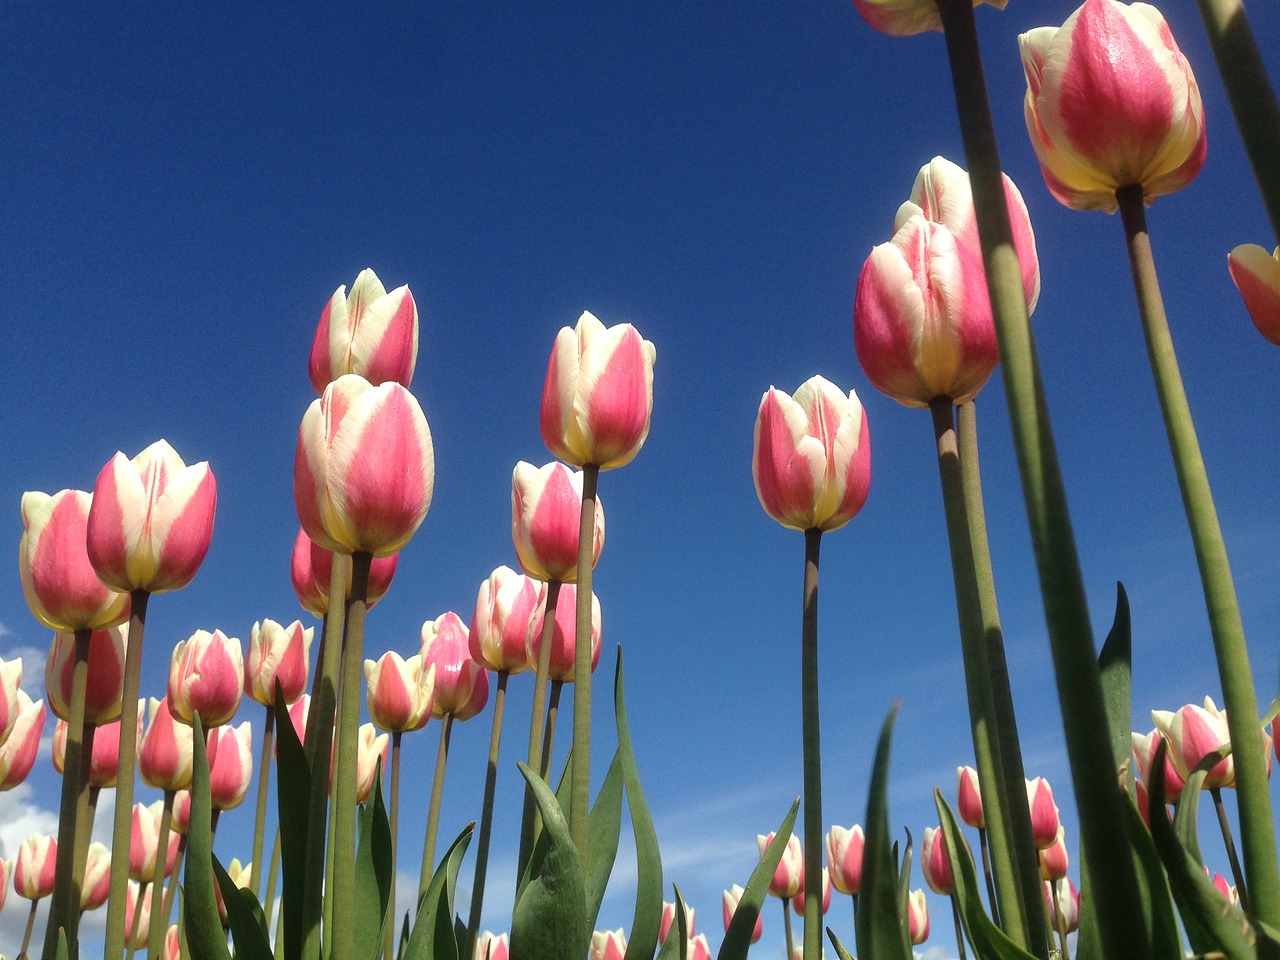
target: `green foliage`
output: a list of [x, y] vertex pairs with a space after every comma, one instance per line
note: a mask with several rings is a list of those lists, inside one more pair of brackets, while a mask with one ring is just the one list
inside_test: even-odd
[[1104, 643], [1098, 662], [1104, 700], [1110, 732], [1115, 769], [1126, 769], [1128, 788], [1132, 791], [1133, 777], [1131, 757], [1132, 749], [1130, 733], [1131, 721], [1131, 683], [1132, 635], [1129, 603], [1123, 584], [1117, 581], [1116, 608], [1112, 627]]
[[793, 830], [801, 800], [797, 798], [776, 832], [774, 840], [752, 872], [727, 930], [717, 960], [744, 960], [751, 945], [751, 937], [770, 883], [780, 861]]
[[473, 822], [467, 826], [451, 845], [433, 876], [418, 906], [417, 915], [407, 943], [401, 953], [401, 960], [459, 960], [459, 936], [454, 921], [454, 898], [457, 876], [474, 828]]
[[589, 860], [585, 877], [586, 911], [588, 929], [594, 929], [595, 924], [618, 849], [624, 787], [619, 755], [615, 754], [590, 814], [588, 826], [589, 838], [588, 844]]
[[187, 835], [188, 851], [185, 872], [185, 897], [184, 922], [191, 960], [231, 960], [220, 919], [214, 889], [214, 874], [210, 867], [212, 860], [210, 777], [204, 732], [197, 712], [193, 720], [193, 767], [189, 826]]
[[898, 707], [896, 703], [888, 713], [881, 732], [874, 762], [866, 817], [864, 857], [856, 927], [856, 940], [859, 957], [863, 960], [912, 960], [912, 953], [903, 929], [898, 865], [891, 847], [888, 823], [887, 791], [892, 731]]
[[282, 863], [281, 872], [282, 960], [301, 960], [305, 931], [320, 922], [319, 917], [304, 918], [308, 825], [311, 790], [311, 770], [278, 686], [274, 707], [275, 716], [278, 810]]
[[381, 786], [381, 759], [376, 762], [372, 800], [361, 808], [359, 816], [359, 839], [355, 864], [355, 927], [355, 941], [352, 945], [351, 960], [376, 960], [383, 948], [382, 931], [389, 901], [393, 866], [389, 820], [383, 802]]
[[689, 934], [686, 919], [686, 907], [678, 886], [673, 885], [674, 895], [674, 912], [672, 924], [666, 939], [657, 955], [656, 960], [687, 960]]
[[213, 869], [227, 912], [227, 917], [234, 943], [236, 960], [273, 960], [265, 916], [252, 891], [237, 887], [215, 855], [211, 858]]

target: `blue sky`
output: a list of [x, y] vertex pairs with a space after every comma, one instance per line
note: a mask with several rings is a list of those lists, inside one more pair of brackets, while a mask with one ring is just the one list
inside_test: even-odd
[[[750, 874], [757, 835], [774, 828], [800, 789], [799, 621], [802, 538], [765, 517], [750, 482], [752, 420], [769, 385], [792, 390], [815, 372], [860, 395], [870, 417], [873, 481], [864, 513], [824, 541], [821, 598], [825, 820], [861, 823], [875, 734], [892, 700], [900, 699], [890, 814], [917, 837], [935, 821], [930, 788], [954, 791], [954, 766], [971, 761], [954, 607], [929, 418], [876, 394], [855, 363], [850, 318], [856, 275], [872, 245], [885, 241], [918, 168], [938, 153], [963, 163], [942, 37], [886, 38], [863, 25], [849, 3], [478, 3], [466, 4], [77, 7], [17, 2], [0, 11], [7, 52], [0, 65], [0, 243], [9, 279], [11, 377], [0, 412], [7, 453], [0, 486], [16, 548], [22, 491], [89, 487], [107, 458], [166, 437], [188, 461], [210, 461], [221, 497], [212, 550], [192, 586], [151, 604], [143, 692], [159, 696], [173, 643], [214, 626], [246, 640], [254, 620], [304, 618], [287, 580], [296, 524], [290, 479], [297, 424], [312, 398], [305, 362], [319, 312], [335, 288], [371, 265], [389, 287], [408, 282], [421, 310], [421, 346], [414, 386], [436, 438], [436, 501], [367, 629], [366, 653], [415, 651], [420, 624], [451, 608], [469, 619], [479, 582], [499, 563], [511, 564], [509, 477], [516, 460], [547, 462], [536, 413], [553, 335], [588, 308], [608, 324], [631, 321], [658, 347], [652, 434], [633, 464], [600, 478], [609, 536], [596, 576], [607, 651], [625, 645], [633, 734], [669, 873], [698, 911], [697, 927], [719, 942], [719, 891]], [[1142, 345], [1118, 218], [1067, 211], [1047, 194], [1025, 134], [1017, 34], [1068, 17], [1075, 4], [1055, 0], [977, 11], [1005, 167], [1022, 189], [1038, 236], [1044, 292], [1033, 320], [1098, 636], [1109, 626], [1116, 579], [1128, 586], [1135, 625], [1135, 728], [1148, 730], [1150, 711], [1219, 694], [1195, 565]], [[1273, 245], [1192, 0], [1162, 6], [1200, 81], [1208, 120], [1209, 160], [1194, 184], [1148, 211], [1171, 323], [1229, 547], [1263, 702], [1275, 692], [1280, 642], [1277, 389], [1280, 355], [1253, 330], [1224, 266], [1236, 243]], [[978, 399], [988, 520], [1028, 772], [1048, 776], [1074, 829], [1051, 664], [998, 376]], [[512, 680], [485, 927], [506, 930], [518, 816], [516, 759], [523, 751], [532, 682]], [[440, 833], [450, 837], [477, 814], [489, 713], [456, 728]], [[57, 781], [45, 757], [25, 788], [0, 799], [0, 840], [6, 855], [56, 805]], [[437, 736], [406, 737], [403, 850], [415, 873]], [[0, 583], [0, 651], [26, 652], [33, 689], [48, 636], [26, 609], [16, 571]], [[596, 701], [596, 774], [602, 776], [612, 745], [606, 654]], [[218, 854], [247, 855], [252, 813], [225, 817]], [[600, 926], [629, 923], [630, 889], [622, 860]], [[1280, 12], [1261, 2], [1249, 9], [1264, 52], [1280, 48]], [[12, 903], [0, 917], [1, 951], [15, 951], [23, 913]], [[944, 901], [933, 897], [935, 946], [952, 950]], [[850, 940], [848, 902], [836, 902], [830, 923]], [[781, 943], [776, 904], [769, 906], [765, 938]]]

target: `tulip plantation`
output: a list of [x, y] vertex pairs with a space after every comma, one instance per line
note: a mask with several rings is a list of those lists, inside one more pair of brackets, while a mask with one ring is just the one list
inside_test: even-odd
[[[412, 544], [448, 555], [423, 521], [466, 493], [445, 483], [458, 431], [426, 401], [434, 376], [426, 278], [365, 269], [298, 294], [292, 312], [320, 319], [276, 381], [314, 391], [291, 419], [293, 546], [219, 540], [221, 525], [251, 531], [260, 510], [163, 410], [119, 405], [119, 453], [86, 459], [66, 488], [22, 494], [18, 573], [30, 613], [49, 637], [40, 698], [30, 662], [0, 658], [0, 791], [22, 788], [48, 743], [59, 790], [39, 797], [58, 822], [0, 852], [0, 908], [26, 925], [4, 956], [176, 960], [697, 960], [943, 957], [1114, 960], [1280, 957], [1280, 866], [1270, 785], [1278, 698], [1274, 666], [1251, 654], [1227, 544], [1179, 363], [1176, 302], [1166, 308], [1148, 216], [1194, 191], [1209, 154], [1204, 89], [1225, 90], [1254, 182], [1240, 177], [1227, 204], [1261, 210], [1280, 236], [1280, 111], [1241, 0], [1198, 0], [1211, 61], [1191, 63], [1157, 7], [1104, 0], [1041, 9], [1061, 22], [1020, 34], [1026, 136], [1039, 169], [1002, 169], [996, 117], [1011, 107], [989, 98], [980, 29], [1008, 14], [1004, 0], [853, 0], [847, 44], [906, 44], [893, 84], [915, 100], [913, 55], [945, 58], [953, 89], [926, 94], [955, 104], [959, 135], [879, 191], [877, 240], [847, 276], [852, 327], [837, 359], [804, 344], [755, 395], [717, 399], [717, 430], [735, 433], [761, 509], [748, 520], [777, 534], [754, 594], [801, 602], [786, 631], [741, 658], [792, 680], [760, 704], [725, 680], [704, 690], [734, 729], [731, 752], [749, 752], [758, 724], [787, 724], [796, 761], [777, 761], [789, 797], [755, 830], [729, 806], [719, 815], [755, 853], [740, 874], [725, 872], [721, 902], [687, 901], [681, 879], [700, 859], [665, 842], [647, 789], [682, 745], [652, 740], [652, 709], [628, 695], [682, 668], [632, 654], [634, 634], [612, 625], [612, 544], [654, 535], [670, 502], [701, 489], [697, 462], [668, 463], [634, 484], [656, 437], [683, 424], [652, 415], [668, 384], [697, 377], [661, 324], [602, 304], [531, 331], [512, 379], [541, 383], [508, 418], [526, 421], [529, 446], [510, 452], [510, 541], [485, 546], [495, 560], [447, 610], [423, 609], [407, 645], [379, 629], [380, 605], [434, 596]], [[1155, 409], [1168, 447], [1142, 469], [1174, 478], [1185, 518], [1175, 523], [1207, 618], [1199, 641], [1216, 668], [1177, 705], [1142, 702], [1134, 649], [1153, 640], [1133, 614], [1124, 583], [1091, 618], [1069, 500], [1070, 466], [1051, 429], [1076, 414], [1054, 401], [1029, 318], [1054, 297], [1041, 257], [1103, 257], [1098, 249], [1067, 249], [1036, 223], [1042, 201], [1106, 224], [1132, 278], [1132, 298], [1112, 307], [1142, 340], [1154, 392], [1125, 401]], [[929, 670], [904, 655], [899, 678], [858, 690], [880, 722], [859, 759], [861, 791], [830, 790], [833, 751], [844, 763], [849, 703], [831, 696], [830, 678], [867, 639], [827, 627], [833, 608], [886, 602], [821, 573], [823, 553], [842, 550], [877, 497], [871, 437], [916, 425], [936, 539], [897, 547], [946, 557], [949, 573], [911, 586], [941, 598], [953, 669], [939, 668], [968, 710], [929, 721], [968, 732], [933, 788], [929, 822], [904, 830], [894, 769], [898, 715], [945, 700], [924, 681], [904, 699], [897, 684]], [[235, 550], [273, 553], [301, 608], [260, 614], [225, 604], [219, 623], [176, 623], [179, 598], [200, 593], [202, 567]], [[1280, 254], [1247, 238], [1198, 269], [1229, 275], [1241, 297], [1218, 305], [1220, 319], [1258, 327], [1257, 352], [1280, 343]], [[1005, 577], [993, 556], [1010, 530], [1030, 543], [1045, 631], [1033, 661], [1058, 694], [1027, 707], [1027, 646], [1001, 628]], [[724, 574], [706, 566], [686, 585], [654, 563], [624, 575], [661, 615], [666, 592], [687, 587], [702, 595], [698, 631], [715, 632]], [[984, 494], [979, 435], [1020, 487], [1021, 499]], [[1027, 727], [1053, 727], [1063, 773], [1046, 779]], [[705, 521], [680, 542], [694, 556], [719, 534]], [[1258, 407], [1269, 409], [1274, 386], [1257, 384]], [[1096, 432], [1127, 428], [1122, 410]], [[133, 368], [111, 376], [126, 393]], [[259, 450], [284, 466], [287, 449]], [[909, 564], [886, 553], [865, 563]]]

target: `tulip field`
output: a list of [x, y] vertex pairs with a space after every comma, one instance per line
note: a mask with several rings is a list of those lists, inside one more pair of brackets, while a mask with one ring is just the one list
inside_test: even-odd
[[619, 5], [478, 3], [462, 7], [330, 4], [233, 10], [16, 4], [2, 10], [6, 185], [0, 247], [8, 252], [17, 376], [0, 412], [17, 568], [0, 595], [0, 960], [759, 960], [1265, 960], [1280, 957], [1280, 788], [1272, 786], [1280, 697], [1280, 433], [1270, 406], [1280, 384], [1280, 11], [1262, 0], [878, 0]]

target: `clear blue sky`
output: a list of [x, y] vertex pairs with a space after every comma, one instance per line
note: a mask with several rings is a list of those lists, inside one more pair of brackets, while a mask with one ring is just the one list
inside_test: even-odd
[[[934, 820], [930, 787], [954, 791], [954, 766], [972, 762], [951, 584], [929, 418], [878, 395], [856, 366], [850, 320], [855, 278], [872, 245], [885, 241], [918, 168], [938, 153], [963, 163], [941, 35], [894, 40], [866, 28], [848, 2], [478, 3], [462, 5], [79, 6], [10, 2], [0, 13], [6, 52], [0, 64], [0, 247], [5, 265], [11, 375], [0, 403], [0, 496], [16, 556], [22, 491], [89, 487], [108, 457], [166, 437], [188, 461], [210, 460], [221, 494], [212, 550], [192, 587], [151, 604], [143, 692], [160, 695], [171, 645], [203, 627], [247, 639], [254, 620], [304, 617], [288, 584], [288, 558], [297, 527], [290, 482], [297, 423], [313, 398], [305, 365], [317, 318], [331, 292], [371, 265], [389, 287], [408, 282], [421, 309], [421, 346], [414, 386], [435, 434], [438, 474], [433, 510], [403, 556], [394, 589], [370, 617], [365, 651], [416, 651], [420, 623], [452, 608], [469, 619], [479, 582], [499, 563], [511, 564], [509, 477], [516, 460], [547, 462], [536, 411], [553, 335], [588, 308], [608, 323], [631, 321], [658, 347], [652, 434], [635, 462], [600, 479], [609, 537], [597, 573], [606, 647], [626, 646], [633, 735], [668, 867], [716, 945], [722, 888], [747, 880], [758, 834], [773, 829], [800, 788], [799, 621], [802, 538], [765, 517], [750, 480], [752, 426], [760, 395], [772, 384], [791, 391], [815, 372], [860, 393], [871, 423], [873, 483], [864, 513], [824, 541], [821, 598], [825, 820], [862, 822], [873, 741], [890, 702], [902, 698], [892, 782], [891, 819], [919, 836]], [[1219, 693], [1192, 553], [1145, 357], [1117, 218], [1066, 211], [1048, 195], [1026, 139], [1017, 33], [1067, 18], [1073, 2], [1014, 3], [977, 11], [1005, 166], [1023, 190], [1038, 235], [1044, 289], [1034, 321], [1098, 636], [1109, 626], [1116, 579], [1129, 587], [1135, 628], [1135, 728], [1150, 729], [1150, 711]], [[1254, 331], [1225, 270], [1226, 251], [1242, 241], [1273, 245], [1192, 0], [1168, 0], [1163, 7], [1203, 86], [1209, 157], [1198, 180], [1148, 213], [1172, 325], [1237, 578], [1262, 701], [1274, 694], [1280, 642], [1278, 352]], [[1048, 648], [998, 376], [978, 400], [992, 545], [1028, 772], [1049, 776], [1075, 833]], [[485, 927], [506, 930], [530, 680], [512, 679]], [[489, 713], [456, 729], [441, 829], [445, 841], [477, 814]], [[405, 741], [404, 862], [415, 879], [436, 737], [434, 725]], [[6, 854], [56, 807], [57, 782], [46, 755], [23, 791], [0, 798], [0, 839]], [[0, 581], [0, 651], [26, 653], [32, 689], [49, 636], [27, 612], [16, 570]], [[594, 771], [602, 776], [612, 745], [607, 654], [602, 659]], [[1250, 8], [1265, 58], [1280, 50], [1280, 12], [1263, 1]], [[219, 856], [247, 856], [252, 812], [224, 818]], [[630, 923], [630, 885], [621, 860], [600, 926]], [[0, 919], [0, 951], [15, 953], [23, 917], [12, 899]], [[943, 900], [931, 897], [937, 957], [954, 949]], [[849, 903], [838, 897], [829, 920], [849, 943]], [[766, 940], [781, 943], [776, 903], [768, 905]]]

